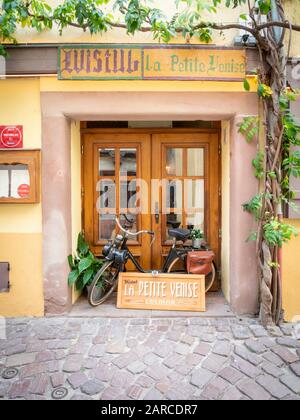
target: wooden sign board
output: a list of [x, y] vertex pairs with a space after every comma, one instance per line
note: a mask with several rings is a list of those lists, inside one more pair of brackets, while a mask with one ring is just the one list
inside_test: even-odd
[[131, 273], [121, 273], [119, 277], [118, 294], [118, 298], [117, 307], [121, 309], [135, 309], [152, 310], [206, 312], [205, 295], [205, 276], [198, 275], [176, 274], [161, 274], [155, 275], [151, 274]]
[[191, 45], [114, 45], [110, 45], [67, 45], [59, 48], [58, 71], [58, 79], [63, 80], [207, 80], [230, 81], [243, 81], [246, 76], [246, 53], [244, 48], [223, 48], [207, 46]]

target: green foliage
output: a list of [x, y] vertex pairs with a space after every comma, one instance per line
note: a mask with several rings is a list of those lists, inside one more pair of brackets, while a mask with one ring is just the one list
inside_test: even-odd
[[204, 237], [204, 232], [202, 230], [198, 229], [193, 229], [195, 230], [192, 230], [191, 234], [191, 238], [194, 239], [203, 239]]
[[264, 170], [265, 153], [260, 151], [259, 151], [256, 156], [254, 160], [253, 158], [252, 165], [254, 169], [254, 176], [259, 180], [261, 180], [264, 176], [265, 173]]
[[298, 232], [292, 225], [284, 223], [276, 218], [272, 218], [271, 220], [264, 224], [264, 238], [270, 246], [277, 246], [282, 247], [284, 243], [289, 242], [293, 236], [298, 236]]
[[75, 256], [70, 255], [68, 258], [69, 265], [71, 271], [68, 278], [68, 282], [69, 286], [73, 286], [75, 284], [77, 290], [82, 290], [91, 283], [94, 277], [104, 263], [102, 261], [94, 257], [93, 253], [91, 252], [87, 243], [84, 238], [83, 233], [78, 234], [77, 249]]
[[245, 117], [242, 122], [238, 124], [239, 130], [240, 133], [244, 135], [249, 143], [253, 141], [256, 137], [259, 131], [259, 118], [254, 116], [252, 117]]
[[244, 211], [245, 211], [253, 215], [256, 221], [257, 221], [260, 219], [263, 202], [263, 194], [259, 194], [255, 196], [247, 203], [244, 203], [243, 206]]

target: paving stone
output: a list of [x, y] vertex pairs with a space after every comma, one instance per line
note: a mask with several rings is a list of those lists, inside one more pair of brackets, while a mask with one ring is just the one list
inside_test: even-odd
[[264, 359], [278, 367], [282, 367], [285, 364], [281, 358], [273, 353], [270, 352], [263, 355], [263, 357]]
[[145, 373], [151, 378], [157, 381], [159, 381], [163, 379], [168, 376], [169, 372], [170, 372], [168, 368], [162, 365], [155, 365], [148, 367], [148, 368]]
[[56, 340], [48, 343], [48, 349], [51, 350], [65, 349], [69, 349], [72, 345], [72, 342], [69, 340]]
[[189, 366], [185, 364], [180, 364], [176, 366], [175, 370], [176, 372], [181, 374], [182, 376], [186, 376], [192, 372], [193, 368], [192, 366]]
[[169, 332], [166, 337], [167, 339], [172, 341], [176, 342], [180, 341], [183, 334], [184, 329], [183, 331], [173, 330]]
[[101, 382], [110, 382], [115, 373], [117, 368], [114, 366], [107, 365], [102, 363], [103, 364], [99, 364], [96, 368], [92, 370], [92, 375], [93, 377]]
[[278, 347], [280, 346], [272, 348], [274, 349], [271, 350], [277, 355], [285, 362], [290, 364], [298, 361], [299, 360], [298, 356], [293, 353], [288, 349], [283, 347]]
[[80, 388], [83, 393], [88, 395], [91, 396], [98, 394], [104, 389], [104, 385], [101, 383], [97, 381], [93, 380], [89, 380], [80, 387]]
[[243, 397], [243, 395], [235, 388], [233, 387], [231, 388], [225, 392], [221, 399], [225, 401], [238, 401], [242, 399]]
[[228, 359], [225, 357], [220, 356], [216, 355], [211, 355], [207, 357], [202, 364], [202, 367], [215, 373], [216, 373], [221, 370], [221, 369]]
[[261, 375], [257, 380], [258, 384], [259, 384], [273, 396], [274, 398], [281, 399], [289, 395], [290, 394], [290, 390], [284, 385], [279, 382], [280, 381], [276, 379], [269, 375]]
[[10, 387], [10, 384], [6, 383], [0, 382], [0, 398], [4, 398], [7, 394]]
[[154, 401], [159, 400], [157, 401], [164, 400], [163, 394], [159, 392], [159, 391], [155, 389], [150, 389], [152, 390], [148, 391], [144, 398], [144, 400]]
[[5, 353], [6, 356], [10, 356], [26, 352], [26, 349], [27, 345], [25, 344], [17, 344], [19, 345], [10, 346], [6, 348]]
[[79, 388], [85, 383], [88, 381], [88, 377], [82, 372], [78, 372], [69, 376], [67, 380], [68, 380], [69, 383], [74, 390]]
[[9, 391], [8, 396], [10, 399], [23, 398], [27, 395], [28, 392], [31, 385], [32, 381], [31, 379], [23, 379], [25, 380], [18, 381], [13, 383]]
[[182, 343], [180, 343], [176, 345], [174, 351], [175, 349], [175, 352], [181, 355], [187, 355], [189, 354], [191, 350], [189, 345]]
[[143, 388], [141, 386], [137, 385], [134, 385], [130, 387], [127, 393], [127, 394], [131, 399], [135, 400], [139, 400], [143, 392]]
[[154, 353], [149, 353], [144, 356], [143, 361], [147, 366], [150, 366], [155, 364], [159, 364], [161, 362], [161, 358], [159, 356], [152, 354]]
[[231, 367], [226, 367], [218, 373], [219, 376], [227, 381], [231, 384], [233, 385], [243, 378], [243, 374], [237, 370]]
[[224, 391], [228, 389], [230, 385], [229, 383], [220, 377], [215, 377], [209, 384], [211, 385], [219, 391], [219, 394], [224, 393]]
[[210, 352], [212, 348], [209, 344], [204, 343], [200, 343], [194, 350], [194, 354], [195, 353], [199, 354], [203, 356], [207, 356]]
[[153, 352], [155, 354], [162, 358], [164, 358], [173, 353], [174, 343], [171, 343], [170, 341], [166, 341], [161, 343], [154, 347]]
[[98, 358], [102, 357], [105, 353], [105, 346], [100, 344], [98, 345], [93, 345], [90, 350], [88, 355], [90, 356], [88, 357], [94, 357]]
[[110, 382], [111, 385], [117, 387], [123, 388], [124, 389], [128, 387], [132, 384], [133, 384], [135, 378], [134, 375], [128, 372], [124, 371], [116, 371], [113, 376]]
[[281, 330], [285, 336], [292, 336], [294, 331], [294, 327], [293, 324], [281, 324], [280, 327]]
[[127, 352], [129, 353], [125, 353], [119, 356], [115, 359], [113, 360], [113, 364], [122, 369], [126, 367], [135, 361], [136, 361], [136, 355], [132, 352]]
[[199, 336], [201, 342], [210, 343], [214, 343], [215, 339], [215, 335], [214, 334], [204, 333], [206, 334], [201, 334], [200, 337]]
[[226, 342], [217, 342], [213, 348], [212, 352], [215, 354], [228, 357], [231, 353], [232, 349], [232, 345], [230, 343]]
[[164, 365], [171, 369], [175, 368], [177, 366], [182, 363], [184, 359], [181, 355], [177, 354], [172, 354], [172, 355], [167, 357], [163, 362]]
[[252, 400], [260, 401], [269, 400], [271, 398], [269, 393], [264, 390], [261, 386], [254, 381], [252, 380], [242, 380], [237, 386], [238, 389]]
[[248, 350], [243, 346], [237, 345], [234, 350], [235, 354], [239, 356], [241, 358], [254, 365], [254, 366], [258, 366], [262, 361], [262, 358], [255, 354], [254, 354]]
[[261, 367], [263, 371], [276, 378], [277, 378], [282, 375], [283, 375], [284, 371], [273, 364], [268, 362], [264, 362]]
[[267, 350], [267, 349], [264, 344], [260, 341], [252, 339], [248, 339], [250, 340], [245, 341], [245, 345], [248, 349], [249, 350], [254, 353], [259, 354], [265, 353]]
[[287, 347], [295, 349], [300, 349], [300, 343], [298, 340], [286, 337], [280, 337], [279, 339], [278, 337], [276, 341], [278, 345]]
[[72, 355], [67, 357], [64, 364], [63, 365], [63, 371], [67, 373], [72, 373], [80, 371], [82, 367], [83, 361], [83, 357], [80, 355]]
[[264, 327], [257, 325], [250, 325], [249, 327], [251, 331], [256, 338], [264, 337], [268, 337], [268, 333], [266, 329]]
[[204, 369], [200, 368], [200, 369], [195, 370], [192, 375], [190, 382], [193, 385], [199, 388], [203, 388], [214, 376], [214, 374]]
[[189, 367], [194, 367], [200, 364], [203, 359], [203, 357], [197, 354], [196, 354], [192, 353], [194, 354], [189, 354], [185, 357], [184, 361], [185, 360], [183, 364], [185, 364]]
[[34, 363], [29, 365], [28, 365], [21, 368], [19, 372], [20, 377], [21, 379], [33, 376], [35, 376], [39, 374], [44, 373], [48, 371], [48, 367], [46, 363]]
[[39, 352], [36, 356], [36, 362], [47, 362], [56, 359], [56, 354], [52, 351], [42, 351], [44, 352]]
[[300, 377], [300, 362], [298, 362], [291, 364], [290, 369], [291, 367], [291, 369], [294, 373], [296, 375], [299, 377]]
[[279, 327], [275, 326], [269, 326], [271, 327], [267, 327], [267, 330], [270, 336], [275, 337], [282, 337], [283, 335], [283, 333]]
[[59, 371], [60, 367], [60, 365], [58, 361], [57, 360], [53, 360], [48, 362], [47, 363], [47, 368], [48, 372], [52, 373], [55, 372]]
[[256, 367], [248, 362], [244, 360], [239, 357], [234, 357], [232, 364], [232, 367], [239, 371], [243, 373], [247, 376], [253, 379], [257, 377], [261, 372], [261, 370]]
[[93, 400], [93, 398], [88, 396], [89, 395], [78, 394], [74, 394], [71, 399], [72, 400], [78, 401], [85, 400], [83, 401], [88, 400]]
[[233, 326], [232, 329], [233, 337], [237, 340], [244, 340], [252, 337], [250, 336], [252, 335], [248, 327], [241, 326], [237, 325], [238, 326]]
[[6, 367], [17, 367], [26, 365], [31, 364], [35, 361], [35, 357], [36, 357], [35, 353], [20, 353], [22, 354], [11, 355], [13, 356], [8, 356], [5, 363]]
[[146, 365], [143, 363], [139, 361], [134, 361], [136, 362], [131, 363], [127, 368], [130, 372], [134, 374], [138, 374], [142, 373], [146, 369]]
[[192, 336], [186, 335], [185, 335], [181, 338], [181, 342], [185, 344], [187, 344], [191, 346], [193, 344], [195, 340]]
[[120, 396], [123, 394], [124, 390], [123, 388], [113, 387], [107, 387], [103, 392], [101, 396], [101, 400], [111, 400], [116, 401], [120, 400]]
[[63, 373], [58, 372], [51, 375], [51, 383], [53, 388], [55, 388], [63, 386], [65, 382], [65, 378]]
[[136, 382], [136, 383], [144, 388], [151, 388], [155, 383], [155, 381], [151, 378], [149, 376], [143, 375], [141, 376], [139, 376]]
[[40, 395], [44, 395], [48, 386], [49, 382], [48, 376], [49, 375], [41, 374], [34, 378], [30, 386], [29, 391], [31, 393]]
[[287, 374], [280, 377], [280, 381], [296, 394], [300, 394], [300, 378], [292, 374]]

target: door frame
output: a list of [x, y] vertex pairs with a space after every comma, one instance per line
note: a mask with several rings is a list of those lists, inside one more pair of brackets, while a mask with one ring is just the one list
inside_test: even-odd
[[[84, 189], [85, 184], [84, 171], [85, 162], [84, 161], [84, 136], [89, 134], [92, 135], [98, 134], [107, 135], [114, 135], [116, 136], [124, 134], [142, 134], [152, 136], [163, 134], [175, 135], [178, 134], [184, 135], [185, 134], [199, 134], [216, 135], [218, 139], [218, 152], [217, 150], [218, 161], [217, 166], [218, 200], [218, 224], [217, 229], [219, 233], [218, 238], [218, 245], [215, 249], [216, 253], [216, 257], [219, 273], [221, 273], [221, 252], [222, 236], [221, 232], [222, 214], [221, 202], [222, 198], [222, 171], [221, 148], [221, 128], [218, 127], [214, 128], [85, 128], [85, 124], [84, 121], [81, 125], [81, 137], [82, 163], [81, 167], [82, 207], [82, 225], [85, 229], [85, 205], [86, 195]], [[150, 222], [155, 219], [153, 215], [149, 215]], [[151, 168], [150, 178], [152, 178], [152, 166]], [[151, 203], [151, 197], [149, 197], [149, 203]], [[149, 188], [149, 194], [151, 193]]]

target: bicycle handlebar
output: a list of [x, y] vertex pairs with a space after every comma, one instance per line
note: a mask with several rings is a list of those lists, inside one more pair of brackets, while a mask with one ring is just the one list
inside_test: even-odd
[[142, 230], [138, 232], [132, 232], [123, 228], [118, 217], [115, 218], [116, 223], [121, 231], [127, 235], [131, 236], [135, 236], [136, 237], [143, 234], [148, 234], [152, 236], [153, 236], [153, 238], [151, 244], [152, 245], [155, 239], [155, 232], [152, 231]]

